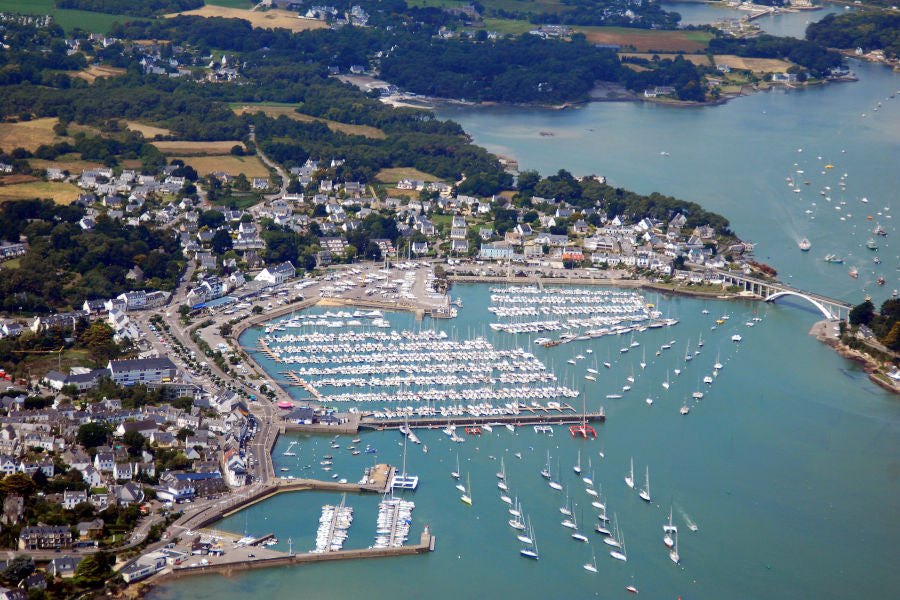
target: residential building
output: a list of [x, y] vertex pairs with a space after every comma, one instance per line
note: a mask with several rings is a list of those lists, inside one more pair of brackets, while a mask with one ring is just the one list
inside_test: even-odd
[[167, 357], [161, 358], [152, 358], [110, 361], [107, 367], [114, 382], [120, 385], [132, 385], [136, 383], [147, 383], [151, 382], [158, 383], [169, 381], [175, 378], [177, 371], [176, 365]]
[[19, 540], [19, 550], [25, 550], [62, 549], [72, 547], [72, 536], [71, 529], [67, 526], [55, 526], [40, 525], [36, 526], [28, 526], [21, 529]]

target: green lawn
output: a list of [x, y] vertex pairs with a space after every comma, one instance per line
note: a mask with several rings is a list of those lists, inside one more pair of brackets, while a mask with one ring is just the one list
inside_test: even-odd
[[96, 33], [106, 33], [111, 27], [114, 22], [122, 22], [136, 18], [125, 15], [115, 15], [79, 10], [61, 9], [55, 8], [55, 0], [0, 0], [0, 12], [6, 12], [37, 15], [51, 15], [57, 23], [68, 32], [77, 27]]
[[497, 19], [485, 18], [483, 21], [485, 30], [490, 31], [495, 31], [502, 35], [522, 35], [533, 29], [539, 27], [525, 20]]

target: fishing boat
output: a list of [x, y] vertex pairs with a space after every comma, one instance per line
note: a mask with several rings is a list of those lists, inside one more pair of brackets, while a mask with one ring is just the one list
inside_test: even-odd
[[630, 462], [630, 467], [629, 474], [625, 478], [625, 482], [628, 487], [634, 489], [633, 461], [633, 456]]
[[866, 247], [870, 250], [874, 251], [878, 249], [878, 245], [874, 238], [870, 238], [866, 243]]
[[800, 250], [805, 252], [809, 251], [811, 247], [811, 243], [808, 239], [804, 237], [798, 242], [798, 246]]
[[464, 494], [459, 498], [463, 503], [468, 505], [472, 505], [472, 500], [470, 488], [470, 481], [468, 473], [467, 475], [467, 481], [466, 490]]
[[873, 234], [881, 236], [887, 236], [887, 231], [878, 224], [876, 224], [876, 226], [873, 230]]
[[852, 278], [858, 278], [858, 270], [854, 267], [850, 269], [849, 274]]
[[886, 282], [885, 278], [883, 276], [879, 276], [876, 280], [876, 284], [880, 285], [884, 285]]
[[827, 254], [824, 258], [825, 263], [839, 264], [843, 264], [843, 259], [839, 257], [834, 254]]
[[639, 497], [646, 502], [650, 503], [651, 499], [650, 495], [649, 474], [649, 466], [647, 466], [645, 476], [645, 484], [644, 488], [639, 491]]
[[645, 401], [648, 406], [652, 406], [654, 402], [654, 401], [651, 397], [647, 397], [646, 396]]
[[674, 535], [677, 535], [677, 526], [674, 525], [672, 519], [672, 508], [670, 505], [670, 512], [668, 524], [664, 524], [663, 527], [664, 534], [663, 539], [664, 545], [669, 548], [674, 548]]

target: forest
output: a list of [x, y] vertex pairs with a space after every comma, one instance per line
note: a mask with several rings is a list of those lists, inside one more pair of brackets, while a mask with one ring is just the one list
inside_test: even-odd
[[812, 41], [831, 48], [850, 49], [861, 47], [864, 51], [883, 50], [888, 57], [900, 57], [900, 14], [877, 11], [867, 11], [836, 15], [828, 15], [820, 21], [809, 25], [807, 29], [807, 37]]
[[866, 300], [853, 308], [849, 315], [849, 321], [851, 325], [865, 325], [871, 328], [877, 339], [891, 350], [900, 351], [900, 299], [892, 298], [882, 302], [880, 311], [876, 312], [875, 306], [871, 300]]
[[74, 9], [113, 14], [119, 14], [145, 17], [194, 9], [204, 6], [203, 0], [56, 0], [56, 7], [66, 9]]
[[[185, 265], [178, 242], [173, 232], [144, 226], [126, 227], [119, 221], [103, 216], [98, 217], [93, 231], [85, 231], [77, 224], [84, 211], [78, 207], [56, 205], [50, 200], [5, 201], [0, 207], [0, 236], [7, 241], [18, 241], [20, 235], [26, 235], [30, 248], [17, 267], [0, 269], [0, 309], [13, 312], [18, 310], [40, 313], [80, 306], [85, 299], [107, 298], [131, 289], [173, 289]], [[125, 279], [127, 271], [139, 264], [147, 277], [143, 284], [133, 284]]]

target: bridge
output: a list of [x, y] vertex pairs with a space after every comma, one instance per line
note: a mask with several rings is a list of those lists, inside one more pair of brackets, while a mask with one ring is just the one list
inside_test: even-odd
[[737, 286], [760, 297], [767, 302], [773, 302], [778, 299], [787, 296], [800, 298], [812, 304], [826, 319], [835, 320], [842, 320], [849, 317], [849, 313], [853, 306], [848, 303], [818, 294], [797, 289], [778, 282], [773, 282], [725, 271], [715, 270], [716, 274], [721, 277], [726, 285]]

